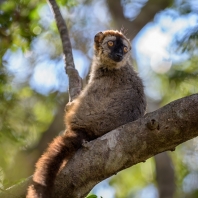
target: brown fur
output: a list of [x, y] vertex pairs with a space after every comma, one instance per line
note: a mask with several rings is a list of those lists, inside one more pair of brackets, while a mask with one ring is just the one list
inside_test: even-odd
[[36, 170], [33, 177], [33, 183], [29, 188], [27, 198], [51, 198], [51, 191], [57, 174], [61, 165], [64, 160], [69, 160], [81, 146], [84, 140], [89, 141], [95, 139], [112, 130], [122, 125], [135, 120], [144, 114], [146, 106], [142, 83], [140, 79], [129, 63], [128, 60], [130, 52], [125, 53], [123, 59], [117, 62], [108, 57], [111, 50], [107, 45], [108, 40], [112, 40], [116, 42], [116, 39], [120, 39], [123, 44], [128, 47], [129, 52], [131, 48], [130, 43], [123, 34], [117, 31], [109, 30], [110, 31], [101, 32], [96, 35], [94, 40], [95, 42], [94, 48], [95, 50], [95, 54], [90, 77], [90, 81], [86, 87], [81, 93], [78, 98], [74, 100], [65, 116], [67, 131], [64, 136], [60, 136], [54, 139], [46, 151], [39, 160], [36, 165]]

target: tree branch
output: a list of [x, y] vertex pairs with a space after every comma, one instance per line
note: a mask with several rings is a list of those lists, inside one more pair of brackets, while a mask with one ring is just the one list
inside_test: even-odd
[[[122, 170], [141, 162], [145, 162], [149, 158], [161, 152], [169, 150], [173, 151], [176, 146], [188, 140], [198, 136], [198, 93], [190, 96], [177, 100], [151, 113], [146, 114], [144, 117], [120, 127], [93, 141], [89, 142], [75, 154], [75, 155], [67, 164], [56, 179], [55, 190], [53, 196], [55, 198], [81, 198], [88, 194], [89, 191], [99, 182], [117, 173]], [[6, 196], [6, 192], [5, 192], [0, 195], [1, 198], [13, 198]], [[15, 193], [15, 198], [20, 198]], [[11, 188], [7, 193], [13, 189]]]
[[69, 94], [70, 98], [69, 101], [71, 102], [80, 92], [82, 88], [82, 81], [79, 75], [77, 70], [75, 68], [72, 51], [71, 44], [67, 27], [63, 18], [61, 14], [58, 6], [55, 0], [48, 0], [49, 3], [53, 11], [58, 29], [59, 31], [62, 42], [64, 56], [65, 64], [65, 70], [69, 77]]

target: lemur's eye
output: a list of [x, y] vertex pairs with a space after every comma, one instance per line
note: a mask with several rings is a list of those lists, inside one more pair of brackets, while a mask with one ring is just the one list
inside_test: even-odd
[[123, 49], [126, 54], [128, 51], [128, 47], [125, 46]]
[[108, 41], [108, 46], [112, 47], [114, 45], [113, 41]]

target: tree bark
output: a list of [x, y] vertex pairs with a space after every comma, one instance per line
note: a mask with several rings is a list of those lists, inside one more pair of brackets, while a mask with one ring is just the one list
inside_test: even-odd
[[[53, 195], [53, 198], [81, 198], [88, 194], [91, 189], [98, 183], [122, 170], [141, 162], [145, 162], [149, 158], [161, 152], [169, 150], [174, 151], [176, 146], [186, 141], [198, 136], [198, 93], [190, 96], [177, 100], [153, 112], [147, 114], [143, 117], [135, 121], [122, 126], [116, 129], [93, 141], [89, 142], [75, 154], [75, 155], [62, 170], [57, 178]], [[25, 197], [25, 194], [28, 180], [23, 183], [23, 190], [19, 189], [21, 193], [24, 189], [24, 194], [17, 195], [17, 186], [9, 189], [5, 192], [0, 194], [0, 198]], [[9, 196], [13, 194], [12, 189], [15, 193], [14, 196]]]

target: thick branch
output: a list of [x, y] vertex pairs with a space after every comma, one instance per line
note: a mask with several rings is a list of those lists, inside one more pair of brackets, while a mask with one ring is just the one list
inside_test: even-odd
[[194, 137], [198, 136], [198, 94], [196, 94], [173, 102], [156, 111], [148, 114], [134, 122], [122, 126], [88, 144], [88, 147], [79, 150], [73, 159], [69, 162], [67, 166], [60, 175], [57, 180], [55, 193], [57, 198], [68, 197], [80, 198], [87, 194], [93, 187], [95, 185], [106, 178], [115, 174], [119, 171], [134, 165], [138, 163], [146, 161], [149, 158], [161, 152], [169, 150], [174, 150], [176, 146]]
[[79, 94], [82, 88], [82, 81], [79, 75], [77, 70], [75, 68], [72, 51], [71, 44], [67, 27], [63, 18], [61, 14], [58, 6], [55, 0], [48, 0], [51, 7], [53, 11], [58, 29], [61, 37], [63, 48], [64, 57], [65, 61], [65, 70], [69, 77], [69, 90], [70, 102]]
[[121, 1], [109, 0], [107, 0], [107, 4], [114, 20], [115, 22], [116, 20], [116, 26], [119, 28], [123, 27], [128, 30], [129, 31], [127, 31], [131, 38], [130, 37], [131, 41], [138, 33], [148, 22], [152, 21], [155, 15], [162, 10], [163, 10], [169, 6], [170, 6], [173, 1], [174, 0], [157, 0], [159, 1], [153, 0], [148, 0], [148, 2], [143, 7], [137, 17], [132, 21], [127, 20], [124, 16], [123, 9], [121, 5]]
[[[161, 152], [169, 150], [174, 150], [176, 146], [188, 140], [198, 136], [198, 94], [194, 94], [194, 95], [177, 100], [151, 113], [146, 114], [144, 117], [120, 127], [97, 139], [88, 143], [81, 149], [77, 152], [73, 159], [70, 160], [65, 168], [61, 172], [57, 178], [55, 187], [54, 198], [82, 198], [99, 182], [117, 173], [122, 170], [138, 163], [146, 161], [149, 158]], [[4, 198], [5, 196], [0, 195], [0, 197]], [[15, 193], [15, 198], [19, 198], [16, 195]]]

